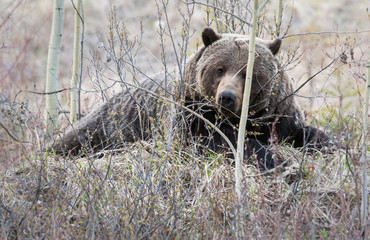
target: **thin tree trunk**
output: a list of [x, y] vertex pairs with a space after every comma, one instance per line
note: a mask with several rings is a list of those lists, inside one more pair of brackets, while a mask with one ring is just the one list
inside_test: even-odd
[[254, 6], [252, 22], [252, 28], [250, 32], [249, 46], [249, 50], [248, 63], [246, 73], [246, 82], [243, 97], [242, 111], [239, 125], [239, 129], [237, 147], [237, 152], [235, 166], [235, 177], [236, 181], [235, 190], [237, 196], [236, 207], [236, 233], [237, 239], [245, 239], [243, 224], [245, 220], [243, 216], [245, 216], [248, 210], [243, 208], [242, 199], [241, 187], [242, 177], [242, 162], [244, 158], [245, 134], [249, 108], [250, 95], [252, 80], [253, 70], [255, 51], [255, 39], [257, 23], [258, 5], [258, 0], [254, 0]]
[[[365, 231], [367, 227], [368, 205], [367, 201], [368, 195], [368, 184], [367, 173], [368, 175], [367, 168], [367, 153], [368, 131], [368, 115], [370, 84], [370, 61], [369, 59], [367, 69], [368, 67], [368, 73], [366, 85], [365, 96], [365, 100], [363, 116], [362, 147], [361, 157], [360, 159], [360, 163], [362, 174], [362, 178], [363, 188], [362, 192], [361, 213], [361, 221], [363, 229]], [[365, 237], [368, 233], [365, 232]]]
[[[46, 81], [46, 92], [53, 92], [57, 91], [58, 85], [58, 72], [59, 57], [61, 41], [63, 27], [64, 17], [64, 0], [54, 0], [54, 5], [52, 25], [51, 34], [49, 45], [47, 64]], [[46, 94], [46, 109], [45, 124], [47, 132], [50, 136], [54, 135], [57, 124], [58, 114], [58, 102], [56, 94]]]
[[78, 81], [79, 77], [80, 55], [80, 50], [81, 28], [81, 0], [77, 0], [77, 3], [75, 9], [75, 24], [74, 39], [73, 60], [73, 72], [71, 80], [71, 84], [72, 92], [71, 90], [70, 109], [70, 119], [71, 123], [75, 122], [77, 119], [77, 113], [78, 95]]

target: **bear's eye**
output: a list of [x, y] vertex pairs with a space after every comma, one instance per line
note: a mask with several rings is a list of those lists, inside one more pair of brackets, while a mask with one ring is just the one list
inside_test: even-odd
[[217, 75], [219, 76], [223, 76], [225, 73], [225, 69], [222, 67], [221, 67], [217, 69]]

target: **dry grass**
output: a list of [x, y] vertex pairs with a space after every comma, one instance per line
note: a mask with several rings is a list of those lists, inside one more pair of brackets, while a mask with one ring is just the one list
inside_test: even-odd
[[[221, 155], [210, 153], [200, 156], [174, 142], [169, 148], [163, 141], [137, 142], [116, 151], [107, 151], [79, 158], [62, 158], [43, 151], [45, 146], [42, 122], [43, 96], [23, 92], [18, 94], [19, 90], [43, 91], [49, 29], [51, 1], [6, 1], [6, 8], [0, 10], [0, 121], [19, 140], [28, 140], [26, 144], [17, 142], [0, 128], [0, 238], [5, 239], [142, 239], [234, 239], [234, 165]], [[359, 34], [345, 34], [311, 35], [284, 39], [283, 51], [279, 56], [285, 64], [298, 56], [288, 67], [298, 86], [345, 50], [347, 61], [338, 61], [308, 84], [298, 95], [313, 96], [299, 98], [312, 124], [324, 128], [345, 148], [328, 153], [306, 153], [301, 149], [279, 146], [278, 154], [288, 162], [285, 168], [269, 173], [263, 173], [253, 166], [244, 166], [243, 204], [248, 213], [245, 217], [245, 227], [249, 239], [363, 239], [359, 218], [362, 187], [358, 168], [361, 133], [361, 111], [366, 63], [369, 58], [369, 33]], [[288, 26], [291, 11], [294, 15], [290, 33], [335, 30], [345, 31], [368, 30], [366, 1], [334, 0], [324, 3], [318, 1], [288, 2], [282, 26]], [[111, 1], [116, 5], [119, 18], [125, 22], [131, 39], [143, 34], [135, 59], [136, 67], [149, 75], [163, 70], [157, 15], [155, 3], [142, 1]], [[96, 46], [107, 45], [108, 18], [110, 6], [107, 2], [94, 1], [85, 5], [86, 27], [83, 89], [96, 90], [96, 83], [110, 84], [119, 75], [113, 70], [113, 61], [107, 62], [107, 51]], [[67, 8], [60, 68], [60, 88], [68, 87], [70, 72], [73, 14], [71, 5], [66, 1]], [[192, 54], [200, 41], [199, 33], [205, 25], [205, 8], [196, 7], [190, 27], [191, 39], [186, 55]], [[179, 17], [178, 2], [170, 1], [168, 12], [176, 42], [180, 42], [183, 19]], [[85, 113], [101, 101], [101, 91], [83, 94], [82, 104]], [[165, 35], [166, 44], [164, 55], [171, 65], [175, 58], [169, 37]], [[265, 15], [266, 26], [273, 21], [275, 5], [270, 4]], [[58, 97], [64, 109], [68, 109], [68, 96], [66, 92]], [[108, 91], [108, 96], [121, 88], [117, 85]], [[61, 115], [62, 127], [67, 122]], [[101, 78], [95, 73], [101, 71]]]
[[[222, 239], [233, 238], [234, 194], [234, 167], [220, 155], [213, 155], [208, 157], [186, 156], [186, 152], [166, 152], [163, 146], [149, 142], [141, 142], [121, 150], [118, 154], [107, 151], [93, 156], [71, 159], [43, 155], [31, 156], [16, 163], [9, 170], [1, 172], [2, 236], [11, 237], [14, 233], [20, 238], [74, 238], [120, 239], [137, 238], [163, 238], [168, 237], [172, 239], [189, 238]], [[348, 164], [344, 150], [339, 150], [327, 155], [304, 153], [288, 147], [281, 147], [278, 154], [282, 156], [290, 156], [288, 167], [268, 174], [259, 172], [254, 166], [245, 167], [244, 205], [249, 211], [245, 223], [249, 238], [300, 239], [310, 236], [318, 238], [332, 238], [357, 239], [361, 236], [358, 224], [358, 214], [359, 198], [356, 177], [350, 171], [358, 172], [352, 164]]]

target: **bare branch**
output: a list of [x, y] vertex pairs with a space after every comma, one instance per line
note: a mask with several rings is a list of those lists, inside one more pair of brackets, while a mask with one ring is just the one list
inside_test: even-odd
[[332, 34], [359, 34], [366, 33], [370, 32], [370, 30], [365, 30], [361, 31], [352, 31], [354, 32], [348, 31], [342, 31], [344, 32], [338, 31], [332, 31], [314, 32], [309, 32], [303, 33], [291, 34], [283, 37], [283, 39], [293, 37], [303, 36], [312, 35]]
[[252, 25], [251, 23], [236, 15], [230, 12], [213, 5], [209, 4], [206, 4], [201, 2], [193, 1], [189, 3], [182, 0], [180, 0], [184, 3], [188, 5], [191, 4], [196, 4], [212, 8], [216, 9], [222, 12], [230, 15], [236, 18], [242, 22], [250, 26]]
[[30, 90], [20, 90], [18, 94], [17, 95], [22, 92], [27, 92], [40, 95], [49, 95], [59, 93], [70, 90], [73, 90], [73, 88], [63, 88], [65, 89], [56, 90], [58, 91], [46, 92], [38, 92]]
[[4, 17], [2, 22], [0, 24], [0, 30], [4, 25], [10, 18], [21, 4], [23, 1], [24, 0], [19, 0], [16, 5], [15, 5], [13, 9], [9, 10], [11, 11], [7, 14], [8, 15]]
[[258, 14], [259, 13], [264, 9], [266, 5], [269, 1], [270, 0], [265, 0], [265, 2], [263, 2], [260, 6], [258, 10]]
[[15, 135], [0, 122], [0, 126], [5, 130], [12, 139], [20, 143], [30, 143], [27, 141], [19, 140]]
[[310, 77], [294, 91], [281, 100], [278, 104], [280, 104], [284, 101], [290, 97], [292, 97], [294, 95], [309, 82], [319, 74], [328, 68], [333, 64], [339, 59], [341, 58], [342, 54], [341, 55], [334, 59], [326, 66], [319, 71], [315, 73], [315, 74]]

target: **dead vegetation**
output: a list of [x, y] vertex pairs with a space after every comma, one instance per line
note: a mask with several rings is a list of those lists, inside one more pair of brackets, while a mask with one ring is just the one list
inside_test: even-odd
[[[13, 35], [14, 29], [26, 20], [27, 8], [34, 12], [43, 1], [25, 2], [19, 0], [0, 10], [0, 76], [2, 92], [0, 96], [0, 118], [2, 126], [0, 140], [0, 236], [5, 239], [206, 239], [234, 239], [234, 183], [234, 164], [222, 155], [210, 152], [200, 156], [191, 148], [186, 148], [178, 142], [175, 130], [176, 122], [167, 123], [168, 136], [158, 136], [150, 141], [124, 145], [120, 150], [109, 150], [76, 158], [55, 156], [51, 152], [45, 153], [44, 131], [42, 125], [43, 95], [17, 91], [26, 89], [42, 93], [43, 61], [34, 59], [46, 58], [47, 43], [37, 46], [38, 35], [49, 36], [47, 30], [40, 28], [24, 35]], [[337, 58], [335, 62], [322, 72], [297, 93], [311, 122], [328, 132], [343, 148], [328, 152], [307, 152], [303, 149], [293, 149], [288, 146], [275, 146], [278, 155], [287, 160], [286, 166], [271, 172], [261, 172], [254, 166], [245, 166], [243, 170], [245, 186], [242, 191], [245, 208], [249, 210], [245, 217], [245, 229], [249, 239], [366, 239], [368, 232], [364, 232], [360, 220], [361, 192], [363, 188], [359, 174], [360, 146], [361, 132], [362, 125], [361, 114], [366, 63], [369, 58], [369, 33], [353, 33], [364, 29], [368, 21], [361, 22], [356, 14], [366, 13], [366, 1], [334, 1], [333, 10], [346, 28], [332, 27], [334, 34], [313, 34], [294, 37], [292, 33], [319, 32], [329, 29], [313, 16], [313, 12], [333, 18], [329, 3], [321, 5], [316, 1], [310, 1], [310, 9], [301, 3], [286, 1], [281, 31], [290, 29], [284, 42], [285, 47], [279, 56], [284, 66], [296, 80], [297, 87]], [[234, 4], [222, 1], [209, 1], [215, 8], [175, 1], [139, 2], [144, 7], [140, 8], [134, 2], [118, 4], [108, 18], [109, 5], [105, 4], [107, 12], [99, 13], [97, 3], [85, 4], [86, 10], [106, 16], [106, 23], [102, 24], [85, 12], [86, 19], [85, 72], [82, 92], [85, 111], [123, 88], [127, 82], [135, 84], [136, 80], [159, 71], [168, 73], [180, 82], [186, 60], [199, 46], [198, 32], [208, 23], [222, 31], [247, 33], [248, 25], [217, 9], [222, 9], [249, 21], [248, 2]], [[70, 73], [69, 43], [73, 37], [66, 27], [61, 65], [61, 88], [67, 88]], [[267, 39], [274, 34], [274, 5], [268, 3], [266, 12], [260, 20], [260, 35]], [[68, 109], [66, 91], [58, 95], [63, 111]], [[39, 14], [46, 20], [51, 16], [46, 8], [40, 8]], [[87, 21], [100, 26], [98, 39]], [[68, 15], [74, 15], [68, 7], [66, 25], [71, 25]], [[33, 27], [41, 25], [40, 20], [35, 18]], [[346, 14], [342, 6], [351, 6]], [[349, 34], [334, 33], [338, 31], [353, 32]], [[130, 12], [143, 17], [127, 16]], [[65, 119], [65, 114], [61, 114], [61, 120]]]
[[[223, 239], [233, 238], [234, 198], [234, 166], [224, 159], [222, 155], [215, 154], [207, 157], [187, 156], [185, 152], [167, 152], [163, 146], [149, 142], [141, 142], [121, 150], [117, 153], [106, 151], [94, 156], [72, 159], [42, 155], [22, 160], [16, 167], [2, 173], [2, 223], [4, 236], [12, 236], [38, 238], [84, 238], [111, 239], [146, 238], [190, 238]], [[245, 181], [248, 181], [248, 188], [243, 189], [244, 200], [250, 211], [246, 218], [245, 227], [250, 238], [297, 239], [307, 236], [318, 238], [358, 238], [361, 234], [358, 221], [359, 212], [358, 181], [352, 172], [358, 172], [352, 163], [348, 163], [345, 152], [340, 150], [324, 155], [320, 153], [309, 154], [287, 147], [280, 147], [278, 154], [282, 156], [290, 156], [288, 166], [279, 170], [268, 173], [259, 172], [255, 167], [249, 166], [244, 169]]]

